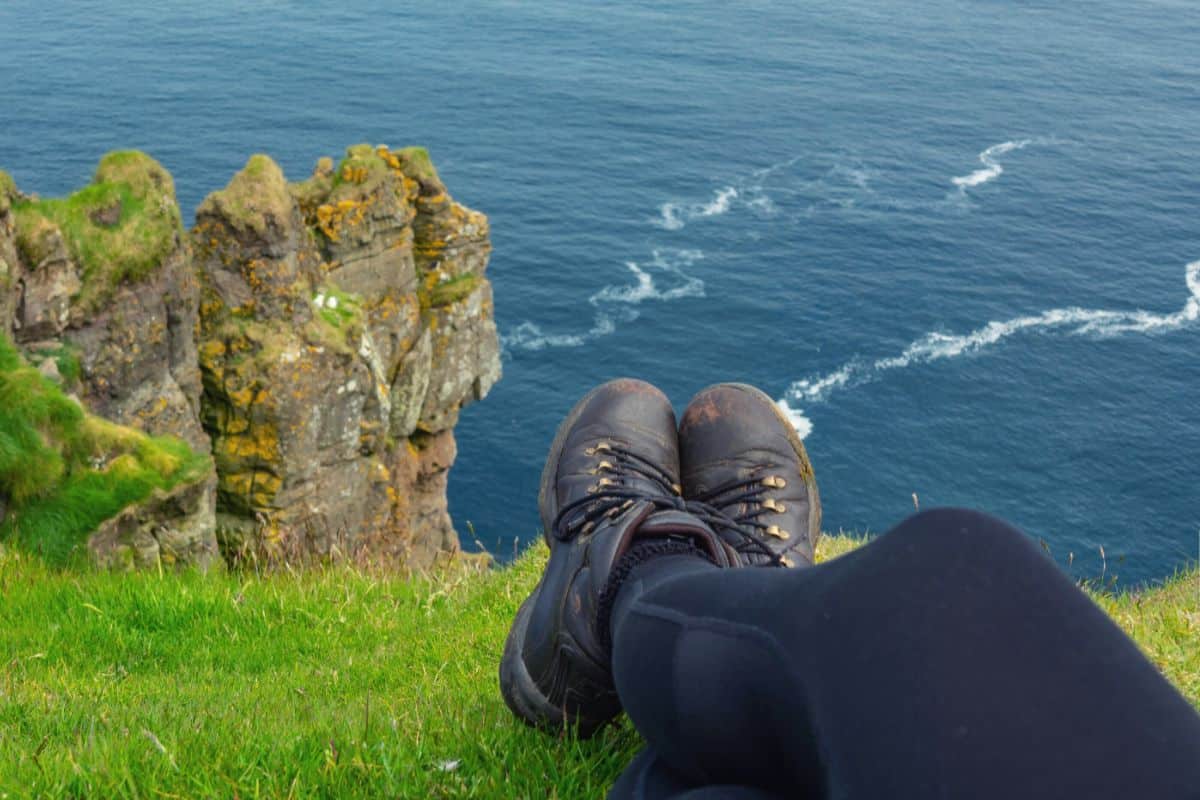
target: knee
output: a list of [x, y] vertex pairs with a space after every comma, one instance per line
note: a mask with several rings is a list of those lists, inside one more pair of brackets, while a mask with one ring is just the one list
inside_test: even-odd
[[942, 552], [959, 550], [973, 554], [1004, 552], [1025, 554], [1038, 551], [1030, 537], [1004, 520], [977, 510], [961, 508], [936, 508], [914, 514], [892, 529], [887, 535], [902, 539], [911, 544], [924, 543]]

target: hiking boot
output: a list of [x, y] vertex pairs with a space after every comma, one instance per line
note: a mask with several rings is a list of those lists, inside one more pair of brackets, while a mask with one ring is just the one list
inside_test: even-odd
[[709, 387], [692, 398], [681, 419], [679, 437], [683, 489], [690, 507], [739, 552], [741, 565], [811, 566], [820, 529], [821, 509], [815, 477], [805, 449], [795, 429], [772, 400], [753, 386], [729, 383]]
[[[736, 557], [710, 528], [685, 511], [679, 479], [675, 415], [666, 397], [651, 384], [623, 378], [603, 385], [583, 397], [562, 423], [550, 449], [540, 485], [539, 507], [550, 556], [539, 584], [520, 607], [508, 636], [500, 667], [501, 691], [509, 708], [527, 723], [555, 731], [574, 726], [580, 736], [589, 736], [620, 712], [621, 706], [612, 682], [606, 613], [616, 595], [616, 565], [637, 541], [640, 553], [651, 539], [662, 552], [692, 552], [729, 567]], [[628, 559], [623, 560], [620, 572], [628, 573]]]

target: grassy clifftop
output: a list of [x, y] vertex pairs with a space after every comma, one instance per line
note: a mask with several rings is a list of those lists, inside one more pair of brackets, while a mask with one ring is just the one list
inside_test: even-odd
[[[301, 573], [158, 576], [60, 573], [16, 552], [0, 558], [0, 650], [9, 658], [0, 689], [0, 795], [127, 797], [600, 797], [641, 744], [627, 722], [586, 742], [548, 737], [515, 721], [499, 696], [496, 674], [499, 654], [513, 614], [540, 574], [546, 551], [540, 544], [509, 568], [480, 575], [453, 574], [415, 580], [337, 569]], [[1143, 594], [1099, 597], [1099, 603], [1138, 643], [1200, 709], [1200, 572], [1193, 571]], [[861, 540], [833, 536], [822, 542], [822, 559], [857, 546]]]
[[[60, 232], [71, 257], [83, 269], [81, 303], [86, 309], [95, 308], [109, 296], [113, 287], [123, 280], [137, 280], [152, 272], [178, 244], [183, 230], [172, 177], [157, 161], [139, 151], [116, 151], [102, 158], [91, 184], [67, 197], [50, 199], [23, 198], [13, 204], [17, 229], [17, 242], [27, 262], [34, 268], [47, 257], [57, 240], [56, 231]], [[11, 194], [11, 179], [6, 175], [0, 178], [0, 195], [6, 194], [5, 181]]]

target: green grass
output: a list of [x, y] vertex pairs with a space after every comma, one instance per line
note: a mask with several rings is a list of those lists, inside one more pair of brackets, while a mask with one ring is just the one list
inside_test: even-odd
[[479, 275], [471, 274], [464, 274], [436, 284], [428, 291], [427, 306], [432, 307], [442, 307], [463, 300], [473, 292], [479, 285], [482, 279]]
[[[6, 655], [0, 682], [0, 792], [10, 796], [175, 797], [600, 797], [641, 744], [626, 722], [589, 741], [549, 737], [515, 722], [498, 695], [496, 669], [504, 637], [517, 606], [537, 580], [546, 552], [540, 544], [507, 569], [476, 576], [448, 574], [414, 579], [356, 572], [344, 566], [300, 573], [185, 575], [72, 573], [52, 570], [26, 555], [0, 556], [0, 651]], [[1193, 572], [1144, 595], [1105, 598], [1100, 602], [1200, 706], [1200, 574]], [[852, 548], [862, 540], [832, 537], [822, 547], [823, 557]]]
[[0, 333], [0, 495], [8, 499], [8, 511], [0, 526], [0, 542], [44, 557], [50, 564], [61, 565], [84, 558], [86, 538], [103, 521], [130, 504], [146, 498], [152, 491], [199, 478], [208, 471], [209, 456], [193, 452], [184, 441], [168, 437], [152, 437], [87, 414], [55, 384], [27, 364], [5, 336]]
[[[361, 326], [363, 315], [360, 299], [356, 296], [345, 292], [333, 284], [326, 282], [313, 295], [314, 305], [318, 298], [323, 298], [323, 303], [318, 308], [318, 313], [325, 322], [335, 328], [340, 329], [346, 326]], [[337, 302], [332, 308], [329, 303], [329, 298], [335, 298]]]
[[15, 183], [12, 178], [7, 172], [0, 170], [0, 215], [8, 211], [11, 205], [12, 198], [16, 196], [17, 191]]
[[[101, 160], [92, 183], [66, 198], [23, 200], [12, 205], [16, 220], [18, 247], [32, 268], [46, 255], [51, 231], [56, 227], [62, 234], [72, 258], [81, 267], [83, 287], [78, 300], [85, 310], [96, 308], [110, 296], [113, 288], [123, 281], [134, 281], [149, 275], [174, 248], [182, 226], [171, 177], [161, 165], [145, 154], [135, 151], [117, 151], [107, 155]], [[114, 224], [104, 224], [101, 213], [116, 208]]]
[[426, 148], [417, 146], [409, 146], [393, 152], [400, 160], [405, 173], [414, 178], [435, 182], [439, 181], [439, 177]]

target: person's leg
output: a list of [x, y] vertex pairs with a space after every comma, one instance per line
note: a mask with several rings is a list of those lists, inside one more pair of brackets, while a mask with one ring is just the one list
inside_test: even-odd
[[[1136, 647], [1027, 537], [995, 518], [962, 509], [920, 513], [854, 553], [808, 570], [750, 569], [719, 570], [673, 557], [651, 560], [635, 568], [618, 593], [611, 620], [613, 671], [621, 703], [661, 764], [648, 754], [614, 790], [614, 796], [672, 796], [688, 789], [722, 784], [748, 786], [790, 797], [1195, 797], [1200, 788], [1200, 718]], [[676, 779], [659, 794], [620, 794], [648, 772]]]
[[724, 784], [696, 785], [684, 780], [668, 768], [661, 758], [647, 748], [636, 757], [623, 772], [608, 794], [608, 800], [700, 800], [780, 800], [780, 796], [754, 787]]

